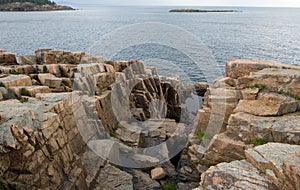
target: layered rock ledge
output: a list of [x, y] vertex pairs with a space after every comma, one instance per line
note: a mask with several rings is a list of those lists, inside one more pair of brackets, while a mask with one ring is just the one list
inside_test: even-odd
[[[124, 61], [120, 62], [106, 61], [101, 57], [90, 56], [83, 52], [71, 52], [49, 49], [36, 50], [34, 55], [19, 56], [17, 61], [15, 54], [0, 51], [0, 187], [6, 189], [116, 189], [120, 190], [139, 189], [272, 189], [300, 189], [300, 82], [300, 67], [269, 61], [236, 59], [228, 61], [226, 68], [226, 76], [219, 78], [211, 86], [205, 83], [183, 84], [178, 77], [159, 77], [155, 68], [147, 68], [141, 61]], [[180, 121], [186, 113], [185, 101], [178, 101], [192, 92], [193, 87], [196, 96], [203, 96], [203, 104], [196, 117], [195, 129], [190, 132], [189, 141], [175, 157], [160, 164], [156, 157], [144, 156], [134, 157], [130, 162], [152, 166], [141, 169], [121, 167], [95, 153], [87, 143], [87, 139], [111, 139], [133, 148], [141, 148], [152, 147], [171, 138], [175, 135], [179, 135], [177, 129], [187, 129]], [[112, 104], [128, 105], [133, 120], [141, 121], [152, 130], [148, 133], [135, 122], [121, 119], [127, 117], [126, 110], [115, 110]], [[83, 123], [79, 116], [85, 117], [84, 113], [88, 113], [97, 119], [98, 123], [89, 118]], [[158, 152], [156, 156], [161, 157], [172, 150], [167, 145], [164, 152]], [[117, 161], [122, 154], [113, 154]], [[126, 86], [132, 86], [131, 91], [127, 93]], [[110, 145], [104, 143], [101, 147], [105, 148]]]

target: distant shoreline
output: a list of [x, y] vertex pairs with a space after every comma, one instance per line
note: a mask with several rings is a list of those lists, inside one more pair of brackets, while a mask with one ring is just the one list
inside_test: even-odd
[[22, 2], [15, 2], [17, 3], [12, 3], [0, 5], [0, 12], [28, 12], [47, 11], [62, 11], [77, 10], [69, 6], [65, 6], [54, 4], [48, 4], [40, 5], [28, 2], [20, 3]]
[[192, 9], [173, 9], [168, 12], [189, 12], [193, 13], [194, 12], [200, 13], [204, 13], [219, 12], [240, 12], [242, 11], [232, 10], [208, 10]]

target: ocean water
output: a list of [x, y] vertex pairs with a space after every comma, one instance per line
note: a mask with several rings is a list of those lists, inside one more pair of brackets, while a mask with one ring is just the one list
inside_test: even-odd
[[[175, 74], [184, 75], [191, 80], [196, 81], [204, 80], [203, 74], [207, 73], [201, 64], [193, 64], [198, 55], [197, 51], [205, 49], [202, 61], [208, 56], [207, 64], [223, 72], [226, 61], [232, 58], [248, 58], [265, 59], [300, 65], [300, 9], [294, 8], [269, 8], [217, 7], [204, 7], [209, 9], [232, 9], [242, 11], [233, 13], [168, 13], [170, 9], [182, 7], [127, 7], [83, 6], [76, 11], [46, 12], [0, 12], [0, 48], [18, 55], [33, 54], [34, 50], [42, 48], [51, 48], [75, 51], [86, 51], [92, 54], [103, 54], [105, 58], [118, 60], [139, 59], [145, 61], [147, 65], [158, 67], [159, 74], [166, 75]], [[119, 45], [123, 47], [117, 54], [109, 55], [110, 48]], [[159, 39], [166, 39], [169, 45], [157, 43]], [[185, 50], [191, 50], [190, 55], [186, 56], [183, 51], [177, 51], [181, 48]], [[152, 36], [156, 41], [145, 41], [146, 35]], [[117, 36], [116, 40], [110, 39], [114, 44], [108, 43], [109, 39]], [[168, 27], [160, 31], [160, 25]], [[176, 44], [174, 48], [169, 44]], [[202, 9], [203, 7], [190, 7]]]

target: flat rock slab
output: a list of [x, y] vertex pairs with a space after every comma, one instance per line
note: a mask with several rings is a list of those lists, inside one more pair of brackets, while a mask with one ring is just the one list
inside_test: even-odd
[[41, 93], [51, 93], [51, 91], [49, 87], [47, 86], [19, 86], [17, 87], [11, 87], [11, 88], [15, 93], [16, 94], [19, 96], [23, 95], [26, 96], [35, 97], [36, 94]]
[[215, 136], [214, 137], [211, 142], [212, 142], [208, 148], [203, 159], [203, 161], [204, 161], [210, 165], [214, 165], [223, 162], [230, 162], [236, 160], [240, 160], [245, 159], [245, 157], [244, 150], [247, 149], [248, 145], [232, 136], [227, 136], [230, 134], [223, 133]]
[[260, 174], [260, 171], [258, 170], [252, 165], [244, 160], [240, 161], [234, 161], [230, 163], [222, 163], [215, 166], [211, 167], [205, 172], [201, 176], [200, 189], [207, 189], [211, 190], [218, 189], [251, 189], [268, 190], [277, 189], [275, 185], [266, 177]]
[[261, 60], [241, 59], [231, 59], [233, 60], [229, 60], [226, 65], [226, 76], [229, 77], [233, 78], [237, 78], [250, 75], [250, 73], [255, 72], [257, 72], [266, 68], [273, 68], [282, 69], [286, 68], [293, 69], [299, 69], [300, 71], [300, 67], [281, 63], [272, 61]]
[[265, 90], [272, 91], [282, 92], [282, 93], [296, 96], [300, 97], [300, 70], [298, 69], [272, 69], [268, 68], [270, 69], [264, 69], [260, 71], [253, 73], [251, 73], [251, 75], [243, 77], [238, 78], [237, 86], [239, 89], [243, 89], [249, 86], [258, 85], [256, 84], [264, 85], [265, 89]]
[[[299, 160], [299, 156], [300, 146], [296, 145], [283, 144], [279, 143], [269, 143], [264, 145], [253, 148], [255, 149], [250, 149], [245, 152], [246, 154], [247, 160], [251, 163], [261, 171], [265, 173], [277, 186], [286, 189], [294, 189], [296, 188], [291, 186], [293, 181], [288, 181], [291, 176], [295, 175], [295, 171], [299, 171], [300, 167], [300, 163], [295, 163], [296, 160]], [[291, 165], [293, 165], [293, 170], [291, 170]], [[297, 173], [298, 176], [300, 173]], [[291, 161], [289, 164], [289, 160]]]
[[38, 78], [40, 81], [42, 85], [49, 86], [51, 88], [58, 88], [60, 87], [62, 83], [62, 79], [60, 78], [58, 78], [52, 74], [48, 74], [50, 73], [46, 74], [38, 74]]
[[240, 137], [244, 142], [249, 143], [258, 139], [263, 139], [269, 142], [273, 142], [286, 143], [300, 145], [300, 118], [298, 113], [286, 115], [278, 117], [262, 117], [240, 112], [241, 113], [236, 113], [231, 115], [227, 128], [228, 132], [236, 135]]
[[0, 78], [0, 83], [1, 83], [7, 88], [14, 86], [32, 86], [32, 83], [30, 77], [26, 75], [8, 75], [10, 76], [5, 76], [7, 77]]
[[259, 116], [278, 116], [290, 113], [293, 113], [300, 109], [300, 102], [294, 98], [290, 96], [273, 93], [268, 93], [262, 92], [258, 94], [256, 99], [252, 100], [240, 100], [238, 105], [234, 112], [235, 113], [239, 112], [243, 112]]

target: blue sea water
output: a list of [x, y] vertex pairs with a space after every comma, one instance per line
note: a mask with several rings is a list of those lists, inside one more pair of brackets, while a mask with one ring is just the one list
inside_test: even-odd
[[[232, 9], [242, 11], [233, 13], [173, 13], [167, 12], [171, 9], [183, 7], [140, 7], [130, 6], [132, 7], [118, 6], [111, 7], [103, 6], [82, 6], [76, 11], [46, 12], [0, 12], [0, 48], [18, 55], [29, 54], [33, 54], [34, 50], [42, 48], [53, 48], [74, 51], [85, 51], [89, 52], [95, 43], [104, 36], [120, 28], [129, 26], [133, 24], [148, 23], [157, 23], [175, 25], [197, 38], [197, 41], [191, 42], [191, 39], [185, 39], [187, 35], [177, 36], [181, 41], [188, 40], [185, 44], [186, 48], [194, 49], [194, 44], [204, 43], [200, 46], [205, 46], [211, 53], [217, 64], [217, 67], [224, 72], [224, 68], [226, 61], [232, 58], [248, 58], [265, 59], [300, 65], [300, 9], [296, 8], [255, 8], [233, 7], [190, 7], [188, 8], [211, 9]], [[112, 58], [120, 60], [135, 59], [147, 59], [152, 58], [150, 65], [158, 66], [160, 74], [164, 75], [175, 74], [181, 70], [168, 65], [169, 60], [174, 62], [184, 58], [167, 47], [156, 44], [146, 43], [128, 47]], [[192, 80], [203, 80], [197, 69], [189, 66], [189, 61], [185, 62], [184, 71]], [[140, 37], [129, 35], [124, 37], [126, 42], [134, 41], [134, 38]], [[158, 31], [156, 35], [164, 35], [164, 30], [160, 34]], [[147, 29], [142, 34], [147, 36]], [[152, 63], [156, 61], [157, 65]]]

